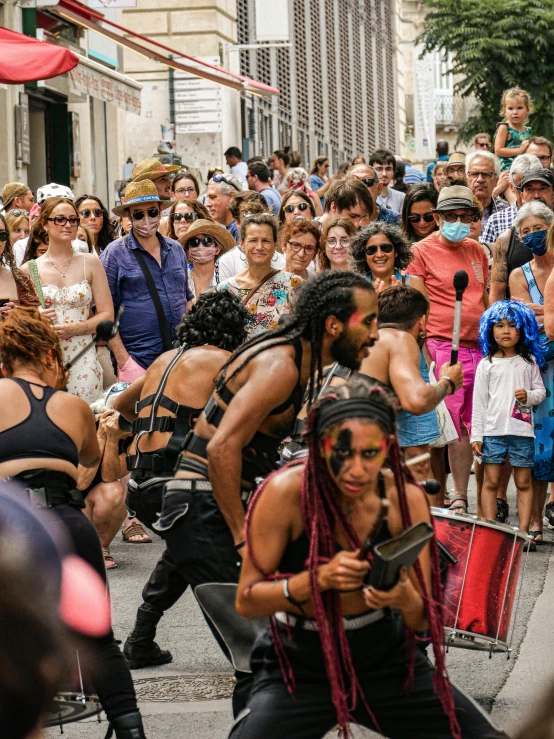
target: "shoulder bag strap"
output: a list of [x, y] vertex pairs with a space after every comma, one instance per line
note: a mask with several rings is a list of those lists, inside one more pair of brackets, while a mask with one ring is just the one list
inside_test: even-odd
[[42, 307], [44, 309], [46, 305], [43, 293], [37, 266], [36, 260], [29, 260], [28, 264], [31, 277], [34, 286]]
[[250, 299], [264, 284], [275, 276], [279, 271], [278, 269], [274, 269], [268, 274], [253, 288], [249, 292], [243, 300], [243, 305], [247, 306]]
[[168, 323], [164, 311], [154, 280], [146, 262], [144, 256], [140, 250], [135, 248], [131, 250], [137, 261], [144, 275], [151, 298], [155, 308], [159, 324], [164, 346], [164, 350], [167, 351], [173, 348], [173, 343], [171, 339]]

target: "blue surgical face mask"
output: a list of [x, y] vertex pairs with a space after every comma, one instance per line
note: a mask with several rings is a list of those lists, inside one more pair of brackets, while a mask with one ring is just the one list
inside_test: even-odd
[[547, 230], [542, 230], [540, 231], [535, 231], [525, 235], [523, 238], [523, 243], [525, 247], [535, 255], [542, 256], [547, 252]]
[[461, 242], [470, 235], [470, 224], [466, 224], [459, 221], [453, 223], [445, 222], [441, 227], [441, 232], [446, 239], [452, 242]]

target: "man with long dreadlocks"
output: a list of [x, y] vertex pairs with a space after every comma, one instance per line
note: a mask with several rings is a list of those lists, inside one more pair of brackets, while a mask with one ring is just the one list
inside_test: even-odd
[[[495, 728], [479, 706], [449, 683], [445, 666], [438, 555], [435, 541], [425, 546], [413, 568], [401, 570], [397, 584], [385, 592], [363, 584], [371, 564], [359, 555], [362, 543], [370, 534], [374, 546], [397, 535], [413, 524], [431, 519], [426, 497], [403, 465], [395, 435], [395, 415], [383, 389], [359, 374], [325, 394], [311, 410], [306, 429], [309, 451], [307, 462], [291, 465], [274, 474], [259, 488], [249, 508], [246, 525], [246, 548], [237, 596], [237, 610], [246, 618], [270, 616], [270, 627], [257, 641], [250, 659], [255, 678], [246, 710], [235, 721], [229, 739], [254, 739], [289, 736], [298, 739], [318, 739], [338, 723], [342, 736], [349, 736], [348, 724], [356, 721], [393, 739], [501, 738], [507, 735]], [[415, 648], [415, 632], [428, 628], [434, 649], [435, 669], [421, 650]]]
[[[192, 587], [203, 583], [237, 581], [243, 552], [245, 509], [258, 481], [276, 469], [280, 444], [291, 432], [306, 391], [314, 397], [318, 389], [323, 366], [336, 362], [356, 370], [377, 337], [377, 301], [373, 285], [353, 272], [329, 271], [304, 284], [301, 288], [292, 314], [282, 326], [252, 338], [235, 351], [220, 373], [212, 396], [185, 442], [176, 477], [165, 486], [162, 514], [155, 528], [163, 532], [172, 558]], [[235, 691], [235, 711], [239, 703], [240, 680]]]

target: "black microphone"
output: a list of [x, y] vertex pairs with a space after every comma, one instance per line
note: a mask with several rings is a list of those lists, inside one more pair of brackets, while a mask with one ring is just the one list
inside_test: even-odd
[[116, 313], [114, 321], [106, 320], [100, 322], [96, 328], [96, 332], [91, 343], [81, 349], [65, 366], [65, 370], [69, 371], [72, 367], [92, 346], [100, 341], [108, 342], [110, 340], [117, 334], [121, 317], [124, 311], [124, 307], [122, 304]]
[[440, 482], [432, 478], [418, 483], [424, 490], [428, 495], [436, 495], [440, 492], [441, 486]]
[[459, 346], [462, 312], [462, 300], [463, 294], [468, 285], [469, 279], [467, 272], [464, 270], [460, 270], [455, 273], [453, 280], [453, 284], [456, 294], [454, 321], [451, 356], [450, 364], [453, 365], [457, 363]]

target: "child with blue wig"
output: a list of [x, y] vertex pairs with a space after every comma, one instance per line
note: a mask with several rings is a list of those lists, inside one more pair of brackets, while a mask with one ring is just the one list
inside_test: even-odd
[[544, 400], [546, 393], [540, 371], [543, 360], [543, 349], [539, 337], [539, 328], [533, 311], [521, 302], [503, 300], [495, 303], [483, 313], [480, 321], [479, 342], [483, 357], [477, 368], [474, 387], [471, 444], [475, 457], [484, 463], [484, 479], [481, 498], [482, 514], [488, 519], [495, 520], [497, 507], [496, 494], [500, 480], [501, 467], [507, 459], [511, 462], [518, 495], [518, 512], [520, 529], [529, 532], [533, 497], [531, 470], [534, 464], [534, 429], [532, 408]]

